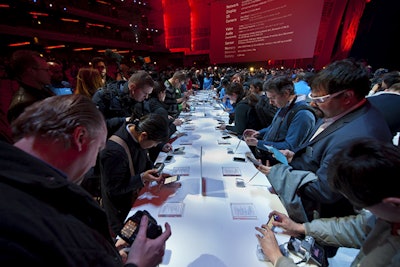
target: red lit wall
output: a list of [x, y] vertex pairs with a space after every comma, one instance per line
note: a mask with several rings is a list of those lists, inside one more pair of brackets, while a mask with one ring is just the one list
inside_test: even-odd
[[[285, 24], [292, 28], [290, 32], [299, 33], [292, 36], [297, 42], [285, 43], [281, 46], [277, 45], [265, 52], [261, 51], [259, 56], [251, 57], [246, 55], [236, 61], [232, 60], [227, 62], [252, 62], [256, 61], [285, 62], [294, 66], [299, 62], [311, 62], [317, 68], [321, 68], [333, 60], [347, 57], [356, 36], [358, 25], [366, 4], [365, 0], [315, 0], [308, 2], [293, 0], [282, 1], [278, 0], [261, 1], [229, 0], [156, 0], [162, 2], [162, 10], [164, 23], [165, 45], [171, 52], [183, 52], [187, 55], [200, 54], [209, 54], [215, 58], [221, 57], [221, 53], [215, 50], [217, 39], [226, 31], [225, 24], [226, 14], [217, 8], [226, 5], [236, 5], [240, 6], [251, 3], [265, 12], [270, 6], [275, 8], [285, 4], [289, 21]], [[210, 59], [214, 63], [225, 63], [220, 59], [216, 60]], [[257, 47], [260, 50], [264, 48], [261, 42]], [[249, 12], [250, 20], [256, 13]], [[237, 20], [240, 24], [240, 15]], [[317, 6], [322, 7], [318, 11]], [[282, 51], [288, 51], [285, 55]]]

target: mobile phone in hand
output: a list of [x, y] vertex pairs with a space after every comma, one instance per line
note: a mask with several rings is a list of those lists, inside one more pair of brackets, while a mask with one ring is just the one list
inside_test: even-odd
[[157, 162], [156, 164], [155, 162], [154, 168], [157, 169], [157, 174], [160, 175], [165, 165], [163, 162]]

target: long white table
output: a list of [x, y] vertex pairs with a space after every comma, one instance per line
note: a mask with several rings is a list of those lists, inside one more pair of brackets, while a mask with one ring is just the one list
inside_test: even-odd
[[[266, 222], [270, 211], [274, 209], [285, 213], [285, 209], [277, 196], [270, 193], [268, 189], [270, 185], [264, 174], [260, 173], [250, 161], [242, 162], [233, 161], [233, 157], [245, 157], [245, 153], [250, 150], [246, 143], [233, 136], [227, 140], [221, 137], [227, 134], [220, 130], [216, 129], [219, 120], [228, 121], [228, 114], [224, 112], [219, 105], [213, 102], [209, 92], [200, 92], [193, 98], [192, 106], [195, 110], [181, 115], [192, 120], [179, 127], [178, 131], [188, 134], [177, 139], [173, 143], [174, 148], [185, 146], [184, 155], [174, 155], [173, 160], [165, 165], [164, 172], [172, 174], [182, 174], [179, 182], [160, 187], [156, 184], [152, 184], [143, 189], [128, 216], [132, 215], [138, 210], [148, 210], [162, 227], [165, 222], [169, 222], [172, 229], [172, 234], [166, 245], [166, 252], [161, 266], [186, 267], [216, 267], [273, 266], [270, 262], [261, 261], [257, 259], [256, 250], [258, 242], [255, 236], [257, 232], [254, 228]], [[289, 236], [277, 234], [278, 242], [282, 244], [288, 241]], [[237, 187], [235, 178], [241, 178], [246, 182], [245, 187]], [[156, 162], [163, 162], [167, 154], [161, 152]], [[234, 154], [229, 154], [228, 149], [233, 150]], [[233, 174], [238, 171], [239, 176], [225, 174]], [[230, 144], [220, 144], [223, 140]]]

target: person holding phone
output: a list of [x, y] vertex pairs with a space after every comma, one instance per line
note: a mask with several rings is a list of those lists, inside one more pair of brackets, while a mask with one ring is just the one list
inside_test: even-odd
[[126, 149], [111, 136], [107, 142], [104, 150], [100, 152], [99, 156], [101, 180], [101, 184], [102, 204], [108, 217], [111, 229], [115, 235], [118, 235], [130, 210], [140, 191], [146, 183], [153, 181], [159, 182], [164, 178], [157, 171], [152, 161], [148, 156], [148, 149], [168, 140], [169, 136], [168, 123], [162, 115], [151, 113], [142, 117], [138, 120], [131, 121], [121, 127], [114, 135], [123, 140], [129, 151], [128, 156]]
[[82, 95], [71, 94], [49, 97], [30, 105], [12, 124], [12, 131], [15, 143], [13, 145], [0, 141], [0, 215], [0, 266], [12, 266], [17, 263], [22, 266], [42, 266], [89, 267], [93, 266], [116, 267], [128, 266], [153, 267], [162, 262], [166, 241], [171, 235], [170, 225], [166, 223], [164, 232], [157, 239], [150, 239], [146, 237], [148, 217], [143, 215], [137, 237], [133, 243], [125, 260], [121, 258], [110, 234], [106, 215], [104, 211], [86, 190], [80, 184], [84, 173], [95, 164], [97, 152], [104, 148], [107, 132], [105, 121], [103, 116], [90, 99]]
[[[282, 229], [284, 234], [295, 236], [303, 235], [312, 236], [316, 242], [322, 245], [330, 244], [339, 247], [347, 247], [361, 249], [350, 266], [400, 266], [400, 203], [400, 192], [398, 188], [398, 174], [400, 170], [400, 152], [399, 148], [390, 143], [379, 141], [375, 139], [366, 138], [357, 140], [334, 155], [328, 166], [328, 180], [332, 188], [346, 197], [360, 212], [356, 215], [338, 218], [337, 217], [321, 219], [316, 219], [310, 222], [302, 223], [297, 223], [284, 214], [276, 211], [270, 212], [270, 217], [279, 216], [271, 224]], [[289, 258], [282, 255], [273, 232], [269, 226], [265, 224], [255, 229], [259, 232], [256, 236], [263, 252], [275, 266], [298, 266]]]

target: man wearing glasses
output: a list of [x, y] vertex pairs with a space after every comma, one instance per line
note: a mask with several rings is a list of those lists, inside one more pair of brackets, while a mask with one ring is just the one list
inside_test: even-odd
[[277, 193], [288, 211], [289, 216], [299, 223], [310, 221], [318, 217], [338, 217], [353, 214], [354, 210], [350, 202], [339, 193], [332, 190], [328, 183], [327, 172], [327, 167], [333, 155], [339, 150], [347, 146], [352, 141], [363, 138], [372, 138], [387, 142], [391, 142], [392, 137], [389, 129], [383, 117], [365, 98], [369, 90], [369, 75], [366, 68], [353, 60], [346, 59], [334, 62], [316, 74], [311, 85], [312, 90], [309, 96], [311, 100], [310, 104], [323, 114], [323, 119], [316, 123], [311, 139], [294, 152], [287, 150], [282, 151], [288, 159], [290, 165], [277, 164], [271, 167], [262, 164], [259, 168], [268, 178], [275, 193]]
[[18, 83], [19, 87], [18, 91], [14, 94], [9, 107], [7, 115], [7, 118], [10, 123], [22, 113], [27, 106], [29, 106], [35, 102], [46, 98], [55, 95], [50, 88], [51, 78], [46, 60], [37, 52], [29, 50], [18, 50], [12, 54], [10, 65], [13, 77]]

